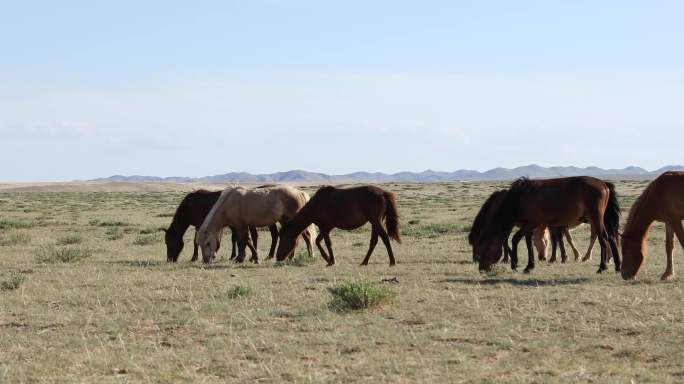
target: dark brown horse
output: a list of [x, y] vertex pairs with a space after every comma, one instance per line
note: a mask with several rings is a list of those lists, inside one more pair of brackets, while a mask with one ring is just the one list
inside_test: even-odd
[[533, 230], [541, 226], [552, 227], [563, 227], [571, 225], [579, 220], [588, 222], [591, 226], [592, 234], [597, 234], [601, 250], [601, 260], [598, 272], [606, 270], [607, 253], [609, 245], [615, 262], [615, 270], [620, 271], [620, 261], [617, 245], [620, 209], [613, 184], [591, 177], [569, 177], [563, 178], [540, 180], [518, 179], [511, 185], [503, 201], [485, 227], [478, 244], [484, 250], [480, 255], [479, 270], [487, 270], [501, 258], [502, 246], [516, 223], [520, 228], [513, 237], [511, 248], [511, 268], [516, 269], [518, 264], [517, 247], [520, 240], [524, 237], [528, 248], [528, 264], [524, 272], [529, 273], [535, 266], [533, 254], [531, 250], [532, 234]]
[[[186, 195], [176, 210], [169, 228], [165, 230], [165, 241], [167, 248], [167, 261], [172, 262], [176, 262], [184, 246], [183, 237], [189, 226], [193, 225], [196, 229], [200, 227], [209, 212], [220, 196], [221, 191], [217, 191], [197, 190]], [[254, 226], [249, 229], [252, 241], [248, 241], [250, 249], [252, 253], [253, 260], [256, 260], [256, 250], [258, 235], [257, 231]], [[271, 248], [269, 254], [269, 258], [273, 257], [278, 235], [277, 228], [275, 225], [269, 227], [272, 237]], [[236, 237], [234, 231], [232, 231], [232, 244], [231, 259], [236, 258]], [[196, 261], [198, 257], [198, 243], [194, 241], [193, 255], [191, 261]]]
[[[483, 251], [480, 246], [481, 242], [481, 237], [486, 225], [493, 219], [493, 215], [497, 212], [505, 197], [508, 189], [494, 191], [487, 199], [480, 209], [475, 218], [468, 236], [468, 241], [472, 248], [472, 256], [473, 262], [479, 262], [479, 253]], [[538, 252], [539, 261], [546, 260], [547, 235], [545, 227], [538, 227], [533, 234], [533, 239], [534, 245]], [[503, 261], [508, 262], [511, 251], [507, 239], [503, 245], [504, 257]]]
[[[278, 261], [282, 261], [291, 255], [294, 250], [298, 236], [303, 231], [312, 223], [319, 227], [320, 233], [316, 239], [316, 244], [329, 267], [335, 264], [335, 260], [329, 235], [332, 229], [337, 228], [345, 230], [353, 230], [369, 222], [373, 228], [368, 252], [360, 265], [367, 265], [370, 257], [380, 237], [388, 252], [390, 266], [395, 265], [395, 260], [390, 242], [390, 238], [400, 243], [398, 212], [394, 194], [375, 186], [370, 185], [345, 189], [328, 186], [321, 187], [310, 200], [295, 216], [292, 220], [282, 226], [280, 233], [280, 242], [276, 256]], [[321, 243], [324, 239], [329, 254], [324, 250]], [[382, 225], [384, 220], [386, 229]]]

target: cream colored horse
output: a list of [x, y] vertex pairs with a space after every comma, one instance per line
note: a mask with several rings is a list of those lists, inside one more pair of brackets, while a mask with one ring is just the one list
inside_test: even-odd
[[[265, 227], [278, 222], [282, 224], [292, 219], [295, 215], [309, 200], [309, 196], [304, 192], [289, 186], [275, 186], [266, 188], [248, 189], [241, 187], [229, 188], [223, 191], [221, 195], [205, 219], [197, 233], [197, 240], [202, 252], [203, 260], [206, 264], [211, 261], [216, 251], [219, 237], [223, 227], [232, 226], [236, 231], [238, 247], [238, 255], [236, 262], [244, 262], [248, 231], [248, 226]], [[305, 241], [309, 255], [313, 257], [312, 239], [316, 237], [316, 229], [312, 224], [302, 235]]]
[[[539, 253], [539, 260], [546, 260], [548, 243], [548, 229], [544, 229], [543, 240], [536, 240], [541, 236], [537, 233], [541, 231], [535, 230], [534, 235], [535, 246]], [[583, 223], [579, 220], [578, 222], [570, 226], [565, 230], [564, 235], [572, 250], [575, 261], [580, 260], [580, 253], [575, 244], [574, 245], [574, 240], [570, 232]], [[585, 262], [591, 260], [593, 248], [597, 237], [594, 233], [591, 237], [589, 246], [584, 256], [580, 261]]]

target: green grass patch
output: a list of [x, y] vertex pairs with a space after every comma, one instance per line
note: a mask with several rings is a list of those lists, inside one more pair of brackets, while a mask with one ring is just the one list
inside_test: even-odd
[[122, 227], [131, 226], [131, 224], [126, 222], [120, 221], [101, 221], [103, 222], [98, 222], [97, 226], [98, 225], [101, 227]]
[[112, 228], [110, 228], [105, 231], [106, 238], [111, 241], [119, 240], [123, 238], [124, 234], [124, 233], [120, 228], [116, 227]]
[[237, 285], [233, 287], [227, 292], [227, 296], [232, 299], [240, 298], [244, 298], [252, 295], [256, 292], [255, 291], [252, 287], [243, 285]]
[[329, 306], [333, 310], [342, 312], [364, 310], [391, 304], [394, 300], [396, 296], [394, 292], [386, 287], [377, 284], [366, 280], [359, 280], [340, 284], [328, 289], [332, 296]]
[[287, 263], [288, 265], [299, 266], [307, 266], [312, 264], [316, 262], [316, 258], [315, 257], [311, 257], [308, 253], [308, 251], [305, 251], [301, 252], [296, 252], [292, 259], [288, 260]]
[[11, 233], [5, 236], [0, 236], [0, 246], [12, 246], [22, 244], [27, 244], [31, 242], [31, 238], [28, 234], [19, 232], [17, 233]]
[[65, 236], [58, 239], [57, 242], [58, 245], [73, 245], [82, 243], [83, 240], [81, 236], [76, 234], [70, 234]]
[[35, 260], [40, 263], [74, 263], [88, 258], [92, 256], [93, 252], [91, 249], [78, 246], [60, 246], [60, 247], [50, 245], [39, 247], [35, 252]]
[[1, 220], [0, 221], [0, 229], [18, 229], [31, 228], [34, 224], [31, 222], [22, 221], [18, 220], [13, 220], [3, 219]]
[[23, 274], [18, 272], [11, 272], [8, 278], [0, 283], [0, 290], [5, 291], [18, 289], [25, 281], [27, 277]]
[[140, 234], [134, 239], [133, 244], [136, 245], [143, 246], [150, 245], [159, 241], [158, 236], [155, 234]]

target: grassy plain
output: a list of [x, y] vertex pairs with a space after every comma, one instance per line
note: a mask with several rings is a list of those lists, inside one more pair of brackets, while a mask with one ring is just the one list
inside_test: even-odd
[[[227, 246], [220, 251], [220, 260], [208, 266], [189, 262], [193, 230], [186, 233], [186, 247], [178, 264], [166, 264], [162, 234], [156, 229], [167, 225], [184, 192], [152, 190], [136, 192], [0, 192], [0, 382], [206, 382], [302, 382], [603, 383], [684, 382], [684, 292], [679, 278], [667, 283], [658, 280], [664, 268], [664, 231], [660, 224], [651, 230], [651, 259], [636, 282], [625, 282], [614, 272], [596, 276], [598, 246], [590, 263], [540, 264], [530, 276], [500, 266], [493, 275], [480, 275], [472, 262], [466, 236], [475, 213], [487, 195], [502, 184], [488, 183], [454, 183], [446, 184], [386, 184], [382, 186], [396, 193], [402, 220], [403, 244], [393, 244], [399, 265], [389, 269], [385, 250], [380, 243], [368, 267], [359, 267], [369, 241], [368, 226], [352, 232], [334, 231], [332, 237], [338, 265], [328, 269], [318, 255], [313, 261], [301, 256], [289, 266], [271, 263], [236, 265], [226, 260]], [[330, 291], [345, 290], [350, 282], [370, 283], [390, 296], [371, 309], [339, 310]], [[624, 215], [646, 182], [627, 181], [617, 183]], [[588, 245], [586, 225], [573, 233], [581, 253]], [[266, 254], [271, 236], [261, 231], [259, 247], [262, 258]], [[675, 263], [683, 252], [676, 249]], [[315, 186], [302, 188], [313, 193]]]

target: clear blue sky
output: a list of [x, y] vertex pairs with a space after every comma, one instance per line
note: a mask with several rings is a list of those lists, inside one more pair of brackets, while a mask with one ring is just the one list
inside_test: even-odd
[[266, 172], [300, 169], [325, 172], [480, 169], [529, 164], [616, 167], [636, 165], [651, 169], [684, 161], [681, 144], [684, 140], [684, 1], [214, 1], [212, 2], [130, 1], [103, 2], [47, 1], [3, 2], [0, 15], [0, 181], [71, 180], [122, 174], [201, 176], [233, 171]]

